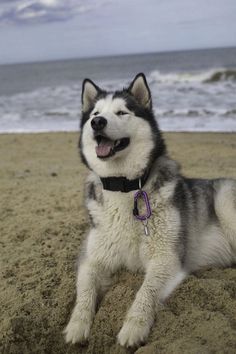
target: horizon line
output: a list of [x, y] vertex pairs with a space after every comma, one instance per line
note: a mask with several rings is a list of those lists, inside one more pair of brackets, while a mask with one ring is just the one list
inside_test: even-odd
[[124, 53], [118, 54], [98, 55], [90, 56], [70, 57], [66, 57], [38, 60], [31, 60], [11, 62], [6, 62], [0, 63], [0, 66], [22, 65], [29, 64], [39, 64], [55, 62], [69, 61], [80, 60], [89, 60], [93, 59], [112, 58], [118, 57], [133, 56], [138, 56], [138, 55], [142, 56], [154, 54], [176, 53], [179, 52], [202, 51], [201, 50], [207, 51], [208, 50], [230, 49], [235, 49], [236, 45], [234, 46], [204, 47], [194, 48], [178, 49], [162, 50], [158, 51], [138, 52]]

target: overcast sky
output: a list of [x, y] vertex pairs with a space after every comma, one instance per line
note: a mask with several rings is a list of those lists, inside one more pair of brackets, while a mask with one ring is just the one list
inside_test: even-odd
[[80, 57], [163, 51], [169, 50], [228, 46], [236, 46], [236, 0], [86, 0], [0, 0], [0, 63], [7, 63], [27, 61], [36, 61]]

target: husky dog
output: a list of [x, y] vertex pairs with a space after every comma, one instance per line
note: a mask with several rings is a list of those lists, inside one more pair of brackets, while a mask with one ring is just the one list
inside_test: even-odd
[[118, 336], [118, 342], [123, 346], [133, 346], [145, 341], [153, 324], [156, 311], [161, 304], [189, 273], [205, 266], [229, 266], [236, 263], [236, 179], [221, 179], [211, 180], [186, 178], [181, 175], [179, 165], [168, 156], [165, 144], [152, 110], [151, 93], [143, 73], [137, 75], [128, 88], [114, 92], [107, 92], [101, 89], [89, 79], [84, 79], [82, 93], [82, 112], [80, 146], [82, 160], [91, 171], [86, 184], [86, 203], [91, 221], [91, 228], [84, 247], [84, 255], [80, 263], [77, 278], [77, 300], [69, 322], [65, 330], [66, 341], [71, 343], [82, 342], [88, 339], [95, 312], [97, 296], [108, 288], [111, 276], [119, 269], [124, 268], [132, 272], [144, 272], [144, 280], [126, 317]]

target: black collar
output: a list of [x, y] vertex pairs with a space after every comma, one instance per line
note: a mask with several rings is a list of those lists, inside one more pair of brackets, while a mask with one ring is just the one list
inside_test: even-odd
[[145, 184], [149, 176], [150, 170], [149, 168], [140, 178], [130, 180], [125, 177], [112, 177], [100, 178], [103, 185], [103, 189], [111, 191], [118, 191], [122, 192], [127, 193], [131, 191], [137, 190], [143, 187]]

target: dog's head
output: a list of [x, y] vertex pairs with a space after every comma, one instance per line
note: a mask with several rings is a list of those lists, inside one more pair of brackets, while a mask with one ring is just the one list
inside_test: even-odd
[[122, 91], [108, 92], [100, 88], [89, 79], [85, 79], [83, 83], [82, 94], [82, 113], [80, 143], [80, 148], [82, 159], [90, 169], [97, 173], [100, 177], [117, 176], [123, 176], [132, 179], [141, 176], [153, 161], [156, 158], [165, 152], [165, 145], [153, 114], [151, 94], [144, 74], [138, 74], [128, 88], [123, 89]]

